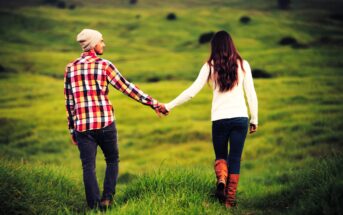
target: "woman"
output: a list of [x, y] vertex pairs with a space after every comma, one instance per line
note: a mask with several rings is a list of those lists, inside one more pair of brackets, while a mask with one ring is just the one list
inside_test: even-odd
[[[236, 192], [239, 179], [241, 156], [248, 128], [248, 116], [243, 89], [247, 98], [251, 115], [250, 124], [250, 133], [256, 132], [257, 128], [258, 118], [257, 114], [258, 110], [258, 104], [250, 67], [248, 62], [242, 59], [235, 47], [231, 37], [226, 31], [219, 31], [213, 37], [211, 43], [211, 54], [208, 60], [203, 66], [197, 78], [193, 84], [176, 98], [165, 106], [168, 111], [177, 106], [191, 99], [202, 89], [206, 82], [210, 82], [213, 88], [212, 115], [212, 136], [215, 155], [215, 162], [214, 167], [217, 179], [217, 188], [216, 195], [225, 202], [226, 207], [232, 207], [236, 205]], [[228, 141], [230, 145], [230, 149], [228, 154]]]

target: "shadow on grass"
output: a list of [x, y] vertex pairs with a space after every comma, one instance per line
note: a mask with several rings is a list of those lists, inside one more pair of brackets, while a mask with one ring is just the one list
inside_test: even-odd
[[342, 214], [343, 208], [341, 202], [343, 202], [343, 175], [342, 171], [343, 165], [343, 159], [341, 155], [335, 155], [334, 157], [328, 158], [321, 158], [317, 161], [312, 163], [302, 170], [294, 170], [287, 174], [284, 174], [275, 179], [277, 183], [286, 184], [285, 188], [279, 192], [251, 200], [247, 200], [250, 202], [249, 207], [261, 210], [271, 209], [279, 213], [294, 214]]
[[46, 166], [32, 165], [26, 165], [10, 162], [0, 159], [0, 199], [1, 203], [0, 212], [6, 214], [50, 214], [83, 213], [85, 206], [82, 200], [84, 199], [82, 186], [77, 185], [75, 182], [66, 177], [66, 173], [61, 169], [51, 168]]

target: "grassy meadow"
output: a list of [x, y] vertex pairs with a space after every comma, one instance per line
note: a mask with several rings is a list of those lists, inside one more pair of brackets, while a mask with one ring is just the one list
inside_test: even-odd
[[[213, 169], [214, 155], [211, 139], [211, 126], [210, 115], [212, 92], [208, 85], [191, 101], [174, 109], [167, 117], [158, 118], [153, 110], [140, 104], [110, 87], [110, 99], [114, 107], [118, 132], [120, 156], [120, 168], [115, 205], [105, 214], [342, 214], [343, 186], [343, 158], [342, 154], [343, 124], [343, 36], [341, 2], [323, 0], [294, 2], [289, 10], [278, 10], [275, 1], [256, 0], [252, 3], [240, 0], [140, 1], [135, 5], [130, 5], [125, 0], [75, 1], [76, 9], [59, 9], [34, 0], [22, 1], [24, 8], [12, 2], [0, 9], [0, 132], [0, 214], [98, 214], [86, 208], [81, 163], [77, 147], [72, 144], [68, 133], [63, 91], [63, 77], [65, 65], [79, 56], [82, 51], [74, 38], [84, 28], [93, 28], [102, 32], [106, 45], [103, 57], [113, 62], [123, 75], [147, 93], [162, 102], [169, 102], [192, 83], [209, 54], [209, 44], [198, 44], [198, 38], [202, 33], [224, 29], [231, 33], [239, 51], [254, 69], [261, 69], [267, 72], [272, 78], [255, 78], [254, 82], [259, 102], [259, 131], [247, 137], [242, 159], [241, 176], [238, 189], [238, 208], [228, 210], [214, 198], [215, 178]], [[104, 158], [100, 149], [97, 156], [97, 174], [101, 188], [105, 167]], [[280, 39], [287, 36], [295, 38], [301, 46], [297, 48], [279, 45]], [[172, 21], [165, 19], [169, 12], [176, 13], [177, 19]], [[248, 16], [252, 19], [247, 25], [238, 21], [243, 16]]]

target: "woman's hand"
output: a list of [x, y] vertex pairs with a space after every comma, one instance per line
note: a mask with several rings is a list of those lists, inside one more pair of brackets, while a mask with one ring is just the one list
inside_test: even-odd
[[249, 134], [255, 133], [257, 131], [257, 127], [259, 127], [255, 124], [250, 123], [249, 129], [249, 131], [250, 129]]

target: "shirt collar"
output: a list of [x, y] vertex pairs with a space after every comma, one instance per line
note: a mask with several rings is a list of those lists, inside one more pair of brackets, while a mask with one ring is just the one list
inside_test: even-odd
[[89, 57], [96, 58], [97, 56], [96, 52], [94, 50], [90, 50], [90, 51], [83, 52], [81, 55], [81, 57], [84, 57], [82, 58], [89, 56]]

